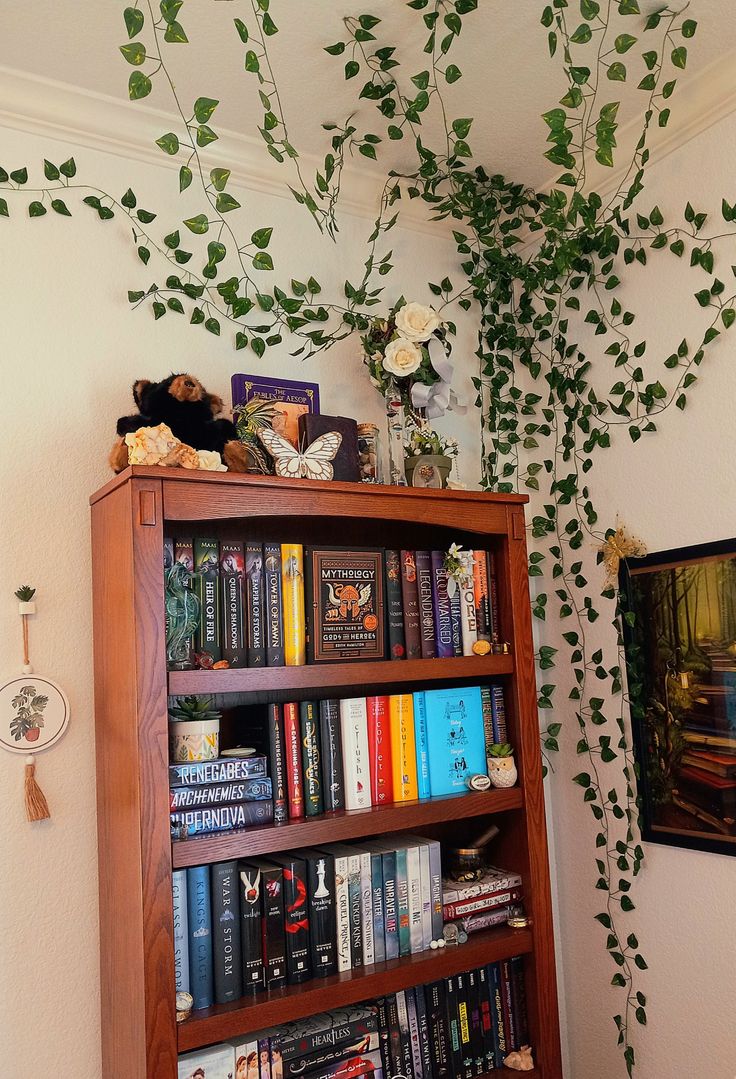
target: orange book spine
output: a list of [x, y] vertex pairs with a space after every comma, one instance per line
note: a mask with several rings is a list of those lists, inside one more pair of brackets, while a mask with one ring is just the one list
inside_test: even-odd
[[393, 797], [394, 802], [417, 800], [418, 796], [415, 731], [414, 727], [413, 698], [411, 694], [392, 695], [389, 699], [389, 719], [391, 750]]
[[306, 639], [304, 589], [304, 568], [303, 547], [299, 544], [281, 544], [282, 564], [282, 593], [285, 666], [300, 666], [306, 664]]

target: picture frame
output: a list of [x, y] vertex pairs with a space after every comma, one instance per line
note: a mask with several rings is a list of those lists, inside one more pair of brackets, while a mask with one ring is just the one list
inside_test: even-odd
[[658, 552], [621, 562], [619, 581], [634, 751], [638, 769], [642, 838], [649, 842], [732, 855], [736, 855], [736, 538]]

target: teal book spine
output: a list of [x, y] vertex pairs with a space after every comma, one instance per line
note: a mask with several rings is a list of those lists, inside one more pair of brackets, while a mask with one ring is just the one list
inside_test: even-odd
[[210, 881], [210, 867], [206, 865], [187, 869], [187, 889], [188, 911], [190, 992], [194, 999], [194, 1010], [210, 1007], [214, 1002], [214, 981]]
[[429, 748], [425, 699], [425, 693], [421, 691], [413, 694], [414, 705], [413, 710], [414, 715], [418, 793], [418, 799], [425, 799], [431, 797], [429, 766]]
[[397, 888], [396, 851], [386, 851], [382, 855], [384, 898], [385, 932], [385, 942], [386, 960], [391, 960], [399, 957], [399, 918]]
[[476, 774], [487, 774], [486, 747], [481, 692], [478, 686], [425, 691], [425, 703], [427, 734], [429, 746], [429, 769], [430, 789], [433, 797], [467, 792], [467, 777]]
[[407, 848], [397, 848], [396, 853], [396, 886], [398, 917], [399, 957], [411, 954], [411, 932], [408, 867]]

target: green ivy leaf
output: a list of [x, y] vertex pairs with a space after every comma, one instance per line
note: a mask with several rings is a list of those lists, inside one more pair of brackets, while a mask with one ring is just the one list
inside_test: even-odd
[[180, 193], [191, 185], [193, 177], [192, 169], [187, 166], [181, 166], [179, 173], [179, 187]]
[[206, 97], [198, 97], [194, 104], [194, 116], [199, 124], [206, 124], [212, 115], [219, 102], [217, 99], [213, 99]]
[[29, 205], [28, 210], [30, 218], [43, 216], [48, 212], [40, 201], [33, 200]]
[[156, 140], [156, 144], [166, 153], [170, 155], [175, 155], [179, 150], [180, 146], [178, 137], [172, 131], [163, 135], [158, 139]]
[[271, 256], [268, 252], [260, 251], [253, 257], [252, 262], [254, 268], [261, 270], [274, 270], [273, 261]]
[[9, 212], [7, 202], [4, 198], [0, 198], [0, 216], [9, 217]]
[[461, 70], [454, 64], [449, 64], [445, 70], [445, 79], [448, 84], [452, 84], [458, 81], [462, 76]]
[[222, 192], [227, 183], [231, 173], [229, 169], [219, 168], [213, 168], [210, 172], [210, 179], [212, 184], [216, 191]]
[[63, 216], [72, 217], [71, 213], [63, 200], [56, 198], [51, 201], [52, 209], [57, 213]]
[[175, 20], [168, 23], [164, 35], [164, 40], [169, 43], [188, 43], [188, 38], [183, 27], [178, 21]]
[[10, 172], [10, 179], [21, 186], [26, 183], [28, 179], [27, 167], [22, 167], [21, 169], [15, 170]]
[[76, 164], [74, 158], [71, 157], [60, 165], [59, 168], [62, 175], [70, 179], [76, 175]]
[[150, 95], [152, 88], [152, 83], [150, 78], [140, 71], [135, 71], [130, 75], [128, 84], [129, 90], [129, 96], [131, 100], [138, 100]]
[[146, 49], [143, 43], [139, 42], [133, 42], [120, 46], [120, 51], [127, 62], [132, 65], [138, 66], [144, 63], [146, 59]]
[[216, 198], [216, 208], [218, 212], [223, 213], [229, 212], [240, 207], [240, 204], [233, 196], [226, 192], [220, 192]]
[[136, 7], [126, 7], [123, 13], [124, 20], [126, 27], [129, 39], [133, 38], [142, 30], [144, 23], [144, 14]]
[[51, 162], [45, 159], [44, 162], [44, 174], [46, 178], [53, 181], [59, 179], [60, 175], [60, 171], [58, 167]]
[[261, 249], [267, 248], [270, 242], [273, 230], [271, 227], [265, 227], [255, 231], [251, 237], [251, 242], [257, 247]]
[[197, 128], [196, 141], [198, 146], [203, 147], [218, 139], [217, 135], [210, 126], [203, 124]]
[[184, 221], [184, 225], [192, 232], [199, 235], [204, 234], [209, 230], [209, 222], [205, 214], [200, 214]]
[[240, 38], [243, 43], [247, 43], [249, 39], [249, 32], [244, 22], [239, 18], [235, 18], [234, 23]]

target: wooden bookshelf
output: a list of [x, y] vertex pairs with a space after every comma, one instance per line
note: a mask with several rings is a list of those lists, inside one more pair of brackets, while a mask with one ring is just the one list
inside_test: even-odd
[[[91, 497], [102, 995], [102, 1046], [104, 1079], [176, 1079], [178, 1052], [343, 1004], [353, 1003], [518, 954], [524, 954], [530, 1032], [537, 1079], [561, 1079], [561, 1070], [549, 880], [527, 572], [523, 496], [457, 491], [432, 491], [135, 467], [126, 470]], [[175, 868], [331, 841], [410, 831], [444, 839], [471, 836], [495, 819], [502, 831], [494, 846], [494, 860], [522, 875], [530, 927], [525, 930], [496, 929], [472, 935], [465, 945], [425, 953], [244, 999], [233, 1005], [199, 1011], [177, 1028], [175, 1010], [171, 875]], [[466, 684], [503, 678], [510, 739], [515, 746], [520, 782], [516, 788], [333, 814], [291, 823], [171, 843], [169, 829], [167, 694], [211, 693], [242, 701], [329, 696], [344, 688], [350, 696], [402, 686]], [[274, 669], [166, 672], [163, 594], [163, 536], [186, 534], [271, 538], [293, 542], [363, 544], [421, 549], [445, 548], [454, 540], [466, 547], [493, 547], [496, 557], [503, 636], [510, 642], [510, 654], [447, 660], [390, 661]]]

